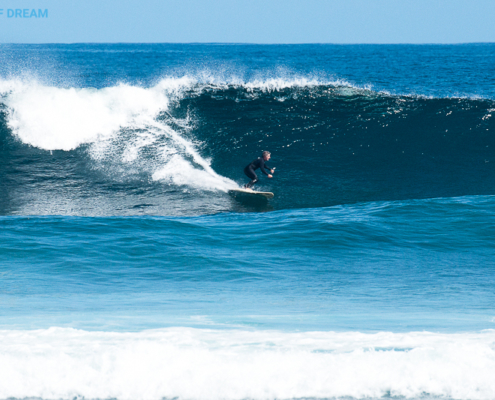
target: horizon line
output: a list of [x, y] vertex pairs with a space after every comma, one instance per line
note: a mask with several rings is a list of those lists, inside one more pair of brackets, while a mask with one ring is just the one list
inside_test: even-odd
[[389, 46], [399, 45], [422, 46], [426, 46], [430, 45], [437, 46], [476, 45], [491, 44], [495, 44], [495, 42], [467, 42], [445, 43], [426, 42], [424, 43], [360, 43], [344, 43], [322, 42], [292, 43], [267, 43], [245, 42], [45, 42], [41, 43], [37, 42], [0, 42], [0, 45], [76, 45], [80, 44], [107, 45], [133, 45], [144, 44], [148, 45], [157, 44], [180, 45], [248, 45], [271, 46], [285, 46], [320, 45], [351, 46], [378, 46], [382, 45]]

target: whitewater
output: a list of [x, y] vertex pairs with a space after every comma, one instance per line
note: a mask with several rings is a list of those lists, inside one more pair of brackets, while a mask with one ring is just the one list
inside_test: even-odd
[[[182, 399], [186, 400], [365, 399], [495, 399], [495, 241], [494, 47], [490, 44], [443, 46], [224, 45], [140, 44], [77, 44], [73, 45], [0, 45], [0, 399]], [[262, 176], [256, 187], [276, 193], [270, 202], [232, 197], [228, 191], [247, 182], [242, 169], [265, 149], [272, 153], [273, 180]]]
[[165, 398], [210, 399], [337, 398], [341, 397], [368, 398], [394, 397], [409, 398], [444, 396], [454, 398], [491, 399], [495, 389], [491, 373], [495, 367], [495, 335], [493, 331], [478, 334], [446, 335], [427, 333], [400, 334], [386, 333], [375, 334], [322, 332], [297, 333], [199, 330], [179, 328], [131, 333], [84, 332], [71, 329], [54, 328], [44, 331], [0, 332], [2, 339], [2, 376], [9, 384], [0, 385], [0, 397], [7, 398], [39, 397], [44, 398], [83, 398], [158, 399]]

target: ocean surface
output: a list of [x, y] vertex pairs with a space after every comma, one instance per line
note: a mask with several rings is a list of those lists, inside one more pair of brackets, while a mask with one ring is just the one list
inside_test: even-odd
[[[495, 44], [439, 45], [288, 45], [146, 44], [4, 45], [0, 45], [0, 399], [85, 400], [153, 400], [426, 399], [495, 400]], [[273, 153], [269, 165], [276, 168], [272, 180], [261, 174], [257, 188], [276, 194], [269, 202], [228, 193], [249, 181], [242, 169], [265, 150]]]

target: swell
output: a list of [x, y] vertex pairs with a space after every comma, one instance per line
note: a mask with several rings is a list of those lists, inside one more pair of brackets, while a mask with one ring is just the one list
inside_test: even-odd
[[[53, 201], [82, 203], [79, 195], [71, 188], [78, 185], [87, 195], [95, 192], [106, 205], [95, 211], [83, 211], [78, 203], [74, 212], [79, 215], [132, 214], [192, 214], [223, 211], [257, 210], [249, 205], [234, 205], [223, 197], [226, 190], [248, 180], [241, 170], [264, 149], [272, 152], [272, 165], [278, 167], [274, 179], [261, 179], [259, 188], [275, 192], [274, 209], [329, 206], [336, 204], [386, 200], [495, 194], [495, 181], [493, 172], [494, 124], [492, 114], [495, 109], [494, 100], [467, 98], [429, 98], [418, 96], [397, 96], [355, 87], [343, 82], [322, 83], [315, 80], [299, 79], [288, 81], [281, 79], [234, 83], [217, 82], [201, 83], [187, 78], [163, 80], [153, 87], [145, 88], [124, 85], [103, 89], [60, 89], [26, 85], [14, 88], [4, 97], [0, 125], [0, 136], [7, 196], [33, 200], [32, 189], [52, 192], [53, 184], [66, 194]], [[127, 193], [132, 200], [116, 209], [114, 190]], [[27, 213], [54, 213], [49, 206], [41, 205]], [[18, 187], [14, 195], [10, 182], [24, 182], [26, 190]], [[6, 205], [3, 214], [22, 209]], [[71, 214], [66, 208], [59, 208], [58, 214]], [[158, 202], [165, 202], [171, 207], [156, 206]], [[43, 196], [39, 193], [34, 195], [36, 201]], [[143, 195], [132, 199], [136, 191]]]
[[238, 326], [260, 326], [277, 329], [334, 330], [403, 330], [468, 331], [493, 328], [494, 276], [493, 251], [495, 196], [474, 196], [459, 198], [385, 202], [251, 214], [230, 213], [197, 217], [91, 218], [69, 217], [1, 217], [0, 271], [4, 288], [0, 327], [31, 327], [68, 326], [85, 329], [144, 329], [167, 326], [229, 327]]

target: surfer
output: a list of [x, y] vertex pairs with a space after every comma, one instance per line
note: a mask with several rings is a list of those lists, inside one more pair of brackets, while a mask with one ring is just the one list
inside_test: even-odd
[[[252, 162], [244, 168], [244, 174], [252, 180], [244, 186], [247, 189], [251, 189], [254, 184], [259, 180], [255, 172], [256, 169], [260, 168], [263, 173], [269, 177], [267, 178], [272, 178], [272, 174], [274, 173], [274, 169], [271, 168], [264, 163], [269, 160], [271, 156], [271, 153], [267, 151], [263, 151], [262, 156]], [[267, 169], [271, 172], [269, 173], [265, 170]]]

